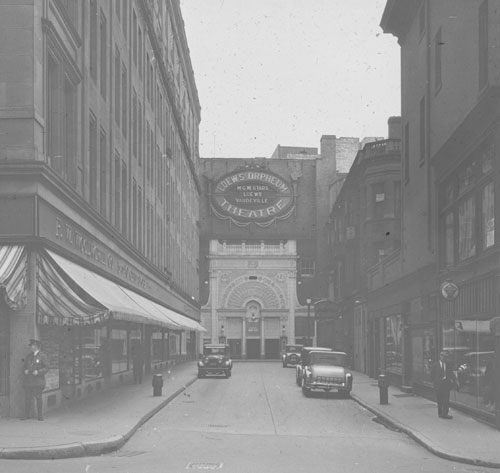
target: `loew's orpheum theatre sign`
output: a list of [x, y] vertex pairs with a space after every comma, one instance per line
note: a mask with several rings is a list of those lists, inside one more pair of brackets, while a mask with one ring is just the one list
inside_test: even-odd
[[212, 193], [212, 209], [216, 216], [222, 219], [230, 219], [234, 223], [240, 226], [244, 226], [254, 222], [260, 226], [267, 226], [271, 224], [277, 219], [286, 219], [292, 214], [295, 207], [294, 193], [289, 183], [274, 173], [260, 169], [249, 169], [236, 171], [225, 175], [215, 183]]

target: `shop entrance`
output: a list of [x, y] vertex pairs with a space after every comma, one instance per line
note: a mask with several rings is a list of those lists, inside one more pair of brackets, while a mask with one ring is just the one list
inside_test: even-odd
[[234, 359], [241, 359], [242, 351], [242, 346], [241, 339], [228, 339], [227, 342], [229, 344], [230, 348], [231, 357]]
[[280, 343], [279, 339], [266, 339], [265, 342], [265, 358], [268, 359], [279, 359], [280, 355]]
[[247, 359], [259, 359], [260, 357], [260, 339], [247, 339], [246, 341], [246, 345]]

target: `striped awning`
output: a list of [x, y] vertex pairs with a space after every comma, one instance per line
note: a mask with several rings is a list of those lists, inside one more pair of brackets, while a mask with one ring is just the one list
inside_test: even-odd
[[26, 289], [27, 267], [27, 252], [24, 246], [18, 245], [0, 245], [0, 295], [11, 309], [18, 310], [24, 307], [26, 303], [26, 297], [27, 293]]
[[[86, 295], [85, 301], [94, 308], [99, 307], [107, 309], [101, 316], [105, 317], [111, 314], [113, 319], [147, 324], [179, 330], [204, 330], [202, 326], [185, 316], [178, 314], [151, 300], [89, 270], [51, 251], [45, 251], [41, 258], [50, 264], [56, 273], [64, 279], [77, 294]], [[52, 306], [52, 310], [57, 311], [57, 306]]]
[[37, 304], [37, 323], [45, 325], [83, 325], [99, 323], [109, 318], [109, 309], [101, 304], [79, 286], [70, 278], [48, 257], [46, 253], [43, 252], [37, 255], [37, 294], [36, 298]]

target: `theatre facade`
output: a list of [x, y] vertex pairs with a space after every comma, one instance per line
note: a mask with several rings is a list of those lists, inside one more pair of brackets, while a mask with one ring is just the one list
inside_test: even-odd
[[318, 173], [331, 177], [323, 181], [331, 184], [336, 175], [335, 160], [316, 154], [280, 159], [200, 159], [200, 180], [202, 187], [202, 203], [200, 207], [200, 219], [201, 323], [206, 330], [203, 334], [205, 343], [223, 342], [229, 343], [234, 359], [277, 359], [286, 343], [312, 344], [317, 342], [316, 326], [314, 315], [314, 301], [318, 293], [314, 285], [317, 268], [318, 235], [322, 217], [318, 215], [320, 190], [329, 187], [318, 179]]

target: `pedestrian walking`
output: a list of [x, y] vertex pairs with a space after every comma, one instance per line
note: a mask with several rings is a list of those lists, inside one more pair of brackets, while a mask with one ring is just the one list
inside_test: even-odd
[[431, 374], [436, 395], [438, 410], [438, 417], [445, 419], [453, 419], [449, 412], [450, 392], [452, 388], [458, 388], [458, 386], [455, 375], [452, 369], [452, 364], [449, 359], [448, 355], [446, 351], [441, 351], [439, 360], [432, 365], [431, 370]]
[[134, 384], [142, 384], [143, 377], [144, 363], [144, 352], [142, 344], [139, 343], [132, 347], [132, 360], [133, 368]]
[[30, 353], [23, 359], [23, 385], [25, 393], [25, 410], [23, 420], [31, 418], [33, 409], [33, 400], [36, 400], [37, 414], [38, 420], [43, 421], [43, 405], [42, 394], [46, 386], [45, 376], [49, 369], [48, 356], [41, 351], [41, 344], [39, 340], [32, 339], [29, 341]]

